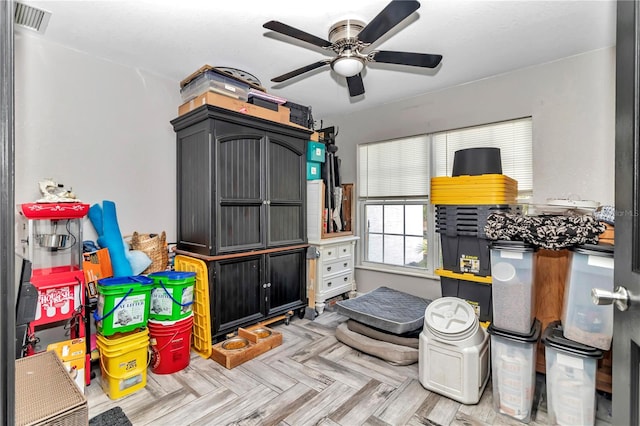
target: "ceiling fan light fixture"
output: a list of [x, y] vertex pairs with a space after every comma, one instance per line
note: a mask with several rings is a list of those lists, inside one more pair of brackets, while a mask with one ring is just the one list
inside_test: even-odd
[[345, 57], [340, 57], [333, 61], [331, 65], [332, 69], [337, 73], [342, 76], [347, 77], [351, 77], [356, 75], [360, 73], [364, 67], [364, 62], [361, 58], [352, 56], [347, 56]]

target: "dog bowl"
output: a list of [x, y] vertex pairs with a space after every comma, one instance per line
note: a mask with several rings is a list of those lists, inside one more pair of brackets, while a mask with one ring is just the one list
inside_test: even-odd
[[246, 338], [237, 336], [232, 338], [231, 338], [224, 341], [221, 346], [225, 350], [238, 350], [243, 349], [249, 346], [249, 342]]
[[272, 335], [272, 331], [266, 328], [258, 328], [250, 331], [256, 335], [258, 339], [263, 339], [268, 337]]

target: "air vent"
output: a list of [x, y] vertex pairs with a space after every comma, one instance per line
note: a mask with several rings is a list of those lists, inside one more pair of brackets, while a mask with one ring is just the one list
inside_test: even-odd
[[51, 16], [51, 12], [29, 6], [20, 2], [16, 2], [15, 5], [14, 24], [22, 28], [26, 28], [42, 34], [45, 32]]

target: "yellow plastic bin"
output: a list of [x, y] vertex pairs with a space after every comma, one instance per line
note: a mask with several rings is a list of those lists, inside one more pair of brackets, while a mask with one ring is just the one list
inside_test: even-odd
[[117, 399], [133, 393], [145, 387], [147, 379], [148, 355], [149, 340], [148, 329], [144, 328], [142, 330], [108, 336], [97, 334], [96, 339], [100, 355], [101, 376], [102, 390], [112, 399]]

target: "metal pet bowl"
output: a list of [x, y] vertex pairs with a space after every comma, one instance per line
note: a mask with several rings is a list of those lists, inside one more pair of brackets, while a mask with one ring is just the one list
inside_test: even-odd
[[250, 331], [256, 335], [258, 339], [263, 339], [268, 337], [272, 335], [272, 331], [266, 328], [258, 328]]
[[221, 346], [223, 350], [238, 350], [246, 348], [250, 342], [246, 338], [237, 336], [232, 338], [231, 338], [224, 341]]

